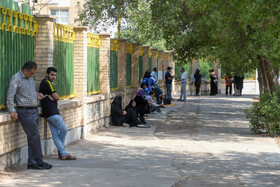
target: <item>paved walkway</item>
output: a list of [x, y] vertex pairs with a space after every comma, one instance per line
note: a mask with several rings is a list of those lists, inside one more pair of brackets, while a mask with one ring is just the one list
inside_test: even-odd
[[124, 187], [144, 187], [216, 186], [279, 186], [280, 178], [280, 150], [272, 138], [254, 135], [250, 133], [249, 124], [245, 119], [243, 110], [251, 105], [251, 100], [250, 96], [236, 97], [228, 97], [216, 96], [214, 97], [189, 97], [187, 103], [180, 103], [176, 102], [176, 106], [170, 106], [163, 110], [163, 115], [149, 115], [149, 122], [153, 124], [150, 129], [115, 127], [111, 127], [91, 136], [68, 147], [69, 152], [78, 157], [78, 161], [59, 161], [55, 155], [44, 159], [54, 165], [53, 169], [41, 171], [27, 170], [9, 173], [1, 178], [0, 186], [98, 186], [105, 187], [109, 186]]

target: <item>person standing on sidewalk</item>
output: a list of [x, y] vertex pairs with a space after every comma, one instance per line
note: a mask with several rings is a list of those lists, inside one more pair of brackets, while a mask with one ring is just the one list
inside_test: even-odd
[[164, 92], [159, 88], [158, 75], [158, 69], [159, 68], [155, 67], [154, 66], [153, 71], [151, 74], [151, 79], [152, 77], [155, 81], [155, 87], [157, 102], [159, 104], [161, 104], [160, 95]]
[[[38, 170], [49, 169], [53, 166], [43, 161], [43, 157], [41, 147], [40, 136], [38, 126], [38, 100], [44, 99], [44, 95], [41, 93], [37, 93], [35, 87], [35, 83], [32, 77], [35, 73], [37, 69], [37, 63], [30, 61], [24, 64], [20, 71], [17, 72], [10, 80], [7, 96], [7, 106], [10, 113], [11, 119], [16, 121], [18, 118], [27, 136], [28, 146], [28, 164], [27, 169], [40, 169]], [[17, 109], [13, 108], [16, 102]]]
[[196, 96], [199, 96], [199, 94], [201, 82], [202, 75], [200, 73], [199, 69], [197, 69], [194, 75], [195, 81], [196, 92]]
[[177, 100], [180, 101], [184, 101], [185, 103], [186, 99], [186, 95], [187, 79], [187, 73], [186, 73], [184, 68], [182, 67], [180, 70], [181, 74], [182, 72], [181, 79], [179, 80], [177, 80], [181, 82], [181, 92], [180, 99]]
[[229, 75], [228, 72], [225, 77], [226, 85], [226, 95], [229, 95], [227, 94], [232, 95], [232, 79]]
[[169, 99], [173, 100], [171, 93], [172, 91], [172, 81], [174, 77], [175, 76], [171, 76], [171, 73], [170, 75], [172, 68], [173, 67], [167, 67], [167, 70], [165, 74], [165, 82], [167, 89], [167, 95]]
[[59, 112], [58, 107], [57, 101], [59, 100], [59, 96], [54, 88], [53, 83], [56, 79], [57, 71], [54, 67], [48, 67], [47, 70], [46, 74], [46, 78], [42, 80], [40, 85], [39, 90], [45, 97], [41, 100], [41, 104], [43, 116], [47, 119], [52, 135], [54, 144], [55, 144], [58, 150], [58, 158], [62, 160], [76, 160], [76, 158], [67, 153], [64, 147], [65, 138], [67, 133], [67, 128], [64, 121]]

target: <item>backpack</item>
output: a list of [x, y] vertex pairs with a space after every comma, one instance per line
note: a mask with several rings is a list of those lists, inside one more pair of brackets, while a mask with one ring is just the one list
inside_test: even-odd
[[165, 105], [171, 104], [171, 99], [169, 98], [165, 98], [163, 102], [164, 102], [164, 106]]

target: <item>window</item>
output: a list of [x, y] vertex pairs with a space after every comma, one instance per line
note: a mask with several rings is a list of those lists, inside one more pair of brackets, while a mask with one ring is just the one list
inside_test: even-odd
[[54, 22], [62, 24], [69, 24], [69, 11], [67, 10], [62, 10], [58, 9], [60, 10], [51, 10], [51, 14], [52, 16], [56, 16], [56, 20], [55, 18]]

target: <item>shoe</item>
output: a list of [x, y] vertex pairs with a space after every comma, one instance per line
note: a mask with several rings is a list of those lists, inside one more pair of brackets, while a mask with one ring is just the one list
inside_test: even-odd
[[41, 164], [37, 164], [40, 166], [46, 169], [51, 169], [52, 167], [52, 165], [46, 162], [42, 162]]
[[164, 106], [158, 106], [161, 108], [167, 108]]
[[36, 164], [32, 165], [28, 165], [27, 168], [27, 169], [31, 169], [44, 170], [45, 168]]
[[126, 123], [122, 123], [124, 124], [121, 126], [126, 127], [130, 127], [130, 125]]
[[182, 101], [182, 99], [178, 99], [177, 101]]
[[76, 157], [70, 155], [70, 154], [66, 154], [68, 155], [62, 156], [61, 160], [76, 160]]

